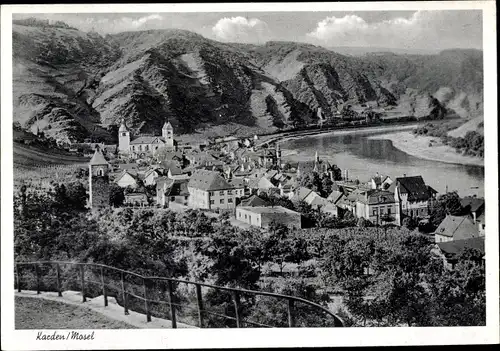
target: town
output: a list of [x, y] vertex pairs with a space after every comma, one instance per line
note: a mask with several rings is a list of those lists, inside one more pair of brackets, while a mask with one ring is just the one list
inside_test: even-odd
[[[290, 228], [301, 228], [310, 226], [303, 217], [311, 216], [323, 222], [334, 219], [351, 218], [357, 226], [426, 228], [431, 227], [430, 209], [437, 200], [438, 193], [419, 175], [367, 175], [368, 181], [362, 182], [357, 179], [350, 179], [348, 170], [341, 170], [335, 165], [321, 159], [317, 153], [312, 160], [293, 163], [287, 162], [283, 159], [279, 141], [272, 143], [260, 142], [259, 136], [241, 139], [234, 137], [220, 138], [217, 143], [192, 145], [177, 143], [172, 125], [165, 121], [161, 136], [132, 136], [123, 120], [119, 129], [119, 144], [110, 146], [94, 144], [96, 150], [89, 163], [89, 208], [94, 210], [109, 206], [137, 208], [153, 207], [181, 212], [191, 208], [218, 215], [224, 213], [230, 216], [232, 225], [245, 229], [252, 226], [266, 230], [272, 225], [280, 224]], [[453, 265], [458, 252], [470, 246], [484, 252], [485, 217], [484, 212], [485, 200], [474, 196], [467, 196], [459, 200], [464, 211], [459, 214], [448, 213], [432, 232], [427, 234], [432, 237], [444, 259]]]

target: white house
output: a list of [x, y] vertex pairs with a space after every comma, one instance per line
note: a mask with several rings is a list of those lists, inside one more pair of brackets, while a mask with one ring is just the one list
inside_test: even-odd
[[123, 188], [129, 187], [136, 188], [138, 185], [137, 180], [137, 176], [136, 174], [132, 174], [132, 172], [127, 170], [125, 170], [116, 178], [115, 182], [117, 185]]
[[236, 205], [236, 200], [244, 196], [244, 186], [240, 183], [231, 184], [217, 171], [204, 170], [200, 169], [195, 171], [191, 177], [187, 186], [190, 195], [189, 196], [188, 206], [192, 208], [211, 209], [233, 209]]
[[273, 223], [280, 223], [292, 228], [301, 228], [301, 214], [297, 212], [290, 210], [280, 206], [267, 207], [258, 207], [260, 206], [253, 207], [249, 206], [249, 207], [242, 206], [236, 208], [236, 219], [242, 222], [262, 228], [268, 228]]

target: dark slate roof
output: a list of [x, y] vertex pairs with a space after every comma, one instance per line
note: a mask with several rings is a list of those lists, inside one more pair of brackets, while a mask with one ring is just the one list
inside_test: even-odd
[[244, 179], [238, 178], [231, 178], [233, 179], [228, 179], [227, 182], [233, 186], [235, 188], [243, 188], [245, 187], [245, 183]]
[[172, 183], [167, 190], [165, 194], [168, 196], [188, 196], [189, 192], [187, 188], [188, 180], [180, 179], [174, 179]]
[[127, 163], [125, 164], [120, 164], [118, 165], [120, 169], [125, 169], [127, 170], [136, 169], [136, 170], [140, 168], [138, 164], [136, 163]]
[[97, 150], [96, 150], [90, 161], [90, 165], [109, 165], [109, 164], [105, 159], [101, 151]]
[[477, 249], [484, 255], [485, 251], [484, 244], [485, 242], [484, 237], [477, 237], [459, 240], [455, 240], [446, 242], [439, 243], [437, 244], [440, 250], [445, 254], [453, 256], [457, 256], [461, 253], [467, 248]]
[[483, 198], [468, 197], [463, 197], [460, 202], [462, 207], [466, 208], [471, 212], [477, 212], [482, 209], [482, 208], [485, 204], [485, 202]]
[[189, 181], [188, 186], [194, 188], [201, 189], [206, 191], [210, 191], [227, 189], [231, 189], [234, 187], [226, 181], [219, 172], [199, 169], [194, 172]]
[[291, 200], [297, 202], [304, 201], [304, 200], [312, 191], [312, 190], [305, 187], [301, 187], [297, 188], [294, 195]]
[[131, 141], [130, 144], [152, 144], [155, 140], [159, 140], [161, 143], [162, 145], [164, 142], [164, 138], [159, 136], [141, 136]]
[[400, 185], [400, 189], [401, 193], [408, 193], [408, 200], [413, 201], [425, 201], [429, 199], [429, 192], [427, 187], [422, 177], [420, 176], [413, 176], [411, 177], [402, 177], [396, 178], [396, 183]]
[[270, 204], [268, 202], [261, 198], [256, 195], [253, 195], [248, 198], [244, 199], [241, 200], [240, 206], [248, 207], [265, 206], [269, 206]]
[[478, 228], [472, 221], [468, 216], [459, 216], [447, 215], [438, 227], [435, 232], [435, 234], [443, 235], [449, 237], [451, 237], [455, 240], [465, 239], [479, 236]]
[[343, 192], [337, 190], [333, 190], [330, 194], [327, 199], [328, 200], [335, 204], [336, 203], [340, 200], [340, 198], [344, 196]]
[[170, 171], [170, 172], [172, 176], [176, 175], [180, 175], [182, 174], [182, 170], [173, 162], [167, 162], [164, 168], [165, 170], [164, 174], [168, 174], [169, 169]]
[[483, 212], [478, 218], [477, 216], [477, 221], [483, 223], [485, 223], [485, 215]]
[[371, 205], [380, 204], [388, 204], [395, 203], [394, 195], [392, 192], [379, 190], [372, 190], [365, 192], [366, 196], [360, 195], [362, 196], [358, 196], [357, 201], [367, 204]]

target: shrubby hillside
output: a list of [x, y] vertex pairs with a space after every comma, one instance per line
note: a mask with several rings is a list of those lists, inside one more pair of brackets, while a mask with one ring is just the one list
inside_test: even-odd
[[93, 32], [86, 33], [58, 22], [54, 24], [28, 19], [13, 22], [14, 119], [27, 129], [38, 128], [47, 135], [63, 141], [80, 141], [88, 137], [109, 142], [115, 141], [111, 126], [124, 118], [135, 132], [158, 133], [167, 118], [179, 133], [190, 133], [217, 127], [219, 132], [230, 133], [241, 127], [245, 131], [264, 131], [315, 121], [320, 107], [324, 115], [331, 116], [348, 104], [357, 105], [372, 102], [399, 115], [426, 116], [446, 106], [465, 118], [482, 116], [482, 52], [471, 50], [445, 51], [437, 55], [399, 55], [387, 53], [377, 53], [356, 57], [342, 55], [318, 46], [288, 42], [269, 42], [262, 46], [220, 43], [184, 30], [154, 30], [122, 33], [103, 36]]

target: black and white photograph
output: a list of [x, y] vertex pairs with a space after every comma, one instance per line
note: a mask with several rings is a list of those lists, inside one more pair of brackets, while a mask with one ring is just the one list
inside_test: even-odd
[[[250, 4], [187, 6], [185, 12], [168, 5], [112, 5], [92, 11], [91, 5], [40, 6], [2, 8], [2, 299], [10, 307], [9, 328], [11, 349], [82, 348], [106, 347], [106, 335], [125, 348], [143, 344], [166, 348], [181, 328], [189, 337], [185, 345], [204, 347], [202, 328], [222, 333], [218, 338], [239, 338], [240, 347], [257, 341], [259, 334], [236, 334], [238, 329], [272, 336], [269, 327], [279, 333], [272, 345], [295, 333], [323, 333], [323, 345], [335, 346], [340, 336], [369, 335], [403, 339], [405, 333], [430, 333], [435, 343], [464, 342], [465, 335], [490, 335], [470, 339], [470, 343], [498, 342], [498, 192], [496, 82], [495, 2], [457, 2], [443, 7], [396, 3], [320, 4], [317, 9], [304, 3]], [[445, 327], [478, 327], [464, 335]], [[156, 344], [152, 335], [166, 335], [165, 345]], [[133, 334], [135, 341], [123, 344]]]

